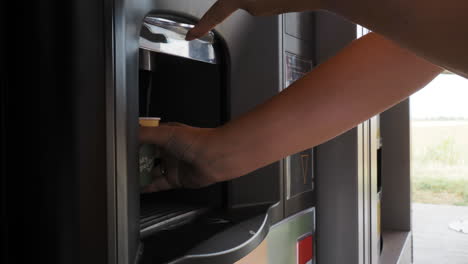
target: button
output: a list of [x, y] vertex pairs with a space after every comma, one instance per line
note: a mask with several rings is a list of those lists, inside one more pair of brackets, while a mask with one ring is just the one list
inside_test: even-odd
[[298, 239], [297, 244], [297, 263], [300, 264], [312, 264], [313, 262], [313, 236], [311, 235], [305, 235]]

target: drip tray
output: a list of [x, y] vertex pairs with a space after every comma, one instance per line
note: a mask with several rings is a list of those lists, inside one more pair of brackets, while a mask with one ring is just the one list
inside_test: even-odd
[[172, 228], [163, 228], [142, 239], [143, 247], [140, 264], [159, 264], [163, 263], [178, 264], [197, 264], [232, 263], [236, 261], [247, 254], [261, 242], [267, 234], [270, 225], [269, 216], [270, 206], [256, 206], [247, 208], [224, 210], [226, 209], [211, 210], [203, 209], [206, 213], [190, 221], [185, 221], [184, 224], [178, 224]]
[[203, 241], [207, 240], [214, 235], [233, 225], [233, 223], [226, 221], [213, 222], [204, 217], [200, 217], [195, 220], [183, 225], [180, 225], [176, 228], [159, 230], [158, 232], [153, 233], [142, 240], [143, 244], [143, 258], [140, 264], [160, 264], [170, 262], [184, 255], [191, 249]]
[[198, 217], [209, 211], [209, 208], [204, 206], [187, 204], [151, 202], [152, 201], [142, 201], [141, 205], [140, 222], [140, 236], [144, 238], [154, 233], [164, 230], [169, 230], [175, 228], [193, 221]]

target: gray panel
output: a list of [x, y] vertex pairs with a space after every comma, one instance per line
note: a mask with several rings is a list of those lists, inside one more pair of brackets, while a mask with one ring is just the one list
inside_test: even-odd
[[[236, 23], [232, 20], [226, 22], [218, 29], [228, 44], [230, 53], [231, 63], [231, 119], [236, 117], [268, 99], [279, 92], [281, 81], [279, 52], [280, 48], [280, 22], [278, 17], [260, 18], [253, 18], [244, 13], [239, 11]], [[234, 180], [230, 183], [229, 200], [230, 205], [236, 207], [259, 203], [275, 203], [280, 201], [280, 166], [278, 162], [258, 170], [245, 177]], [[258, 192], [258, 186], [262, 186], [262, 192]]]
[[[317, 264], [340, 264], [344, 263], [357, 264], [363, 263], [364, 251], [364, 227], [363, 222], [366, 217], [364, 209], [364, 173], [368, 164], [364, 162], [364, 153], [369, 150], [364, 149], [364, 129], [362, 125], [316, 148], [316, 167], [317, 223]], [[331, 57], [356, 38], [356, 26], [348, 21], [326, 12], [316, 12], [316, 62], [321, 63]]]
[[359, 194], [359, 178], [358, 171], [359, 161], [363, 159], [358, 157], [358, 135], [359, 131], [355, 128], [341, 136], [319, 146], [316, 151], [317, 171], [316, 179], [317, 207], [317, 253], [318, 263], [335, 264], [347, 263], [356, 264], [361, 263], [359, 259], [360, 241], [362, 232], [358, 229], [361, 224], [360, 214], [358, 214], [360, 205], [363, 201]]
[[237, 208], [247, 206], [266, 204], [273, 204], [279, 202], [281, 198], [280, 195], [280, 183], [279, 179], [274, 182], [270, 179], [276, 176], [277, 177], [280, 170], [278, 163], [262, 168], [246, 176], [231, 181], [229, 187], [229, 202], [231, 207]]
[[383, 232], [383, 237], [385, 242], [385, 246], [379, 261], [380, 264], [407, 264], [412, 263], [412, 232], [400, 231], [388, 230]]
[[305, 40], [309, 42], [313, 42], [314, 38], [314, 27], [313, 29], [314, 21], [314, 12], [301, 12], [299, 13], [289, 13], [284, 15], [285, 19], [285, 30], [286, 34], [299, 39]]
[[409, 99], [384, 112], [381, 116], [381, 130], [383, 143], [382, 150], [382, 184], [383, 188], [382, 193], [382, 225], [383, 229], [387, 229], [405, 231], [411, 231], [411, 197], [410, 174], [410, 128]]
[[[311, 42], [307, 42], [297, 38], [292, 37], [284, 33], [283, 38], [283, 47], [285, 52], [288, 52], [297, 55], [305, 60], [309, 60], [312, 61], [313, 66], [314, 64], [314, 50], [315, 45]], [[313, 34], [313, 32], [310, 33]]]
[[316, 59], [318, 63], [322, 63], [342, 49], [345, 46], [349, 44], [352, 40], [356, 39], [356, 25], [334, 14], [326, 12], [316, 12]]

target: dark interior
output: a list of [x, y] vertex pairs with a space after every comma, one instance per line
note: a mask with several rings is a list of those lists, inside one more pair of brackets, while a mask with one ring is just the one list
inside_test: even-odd
[[140, 70], [140, 116], [147, 116], [147, 107], [148, 88], [151, 88], [150, 99], [149, 116], [161, 117], [163, 122], [178, 122], [199, 127], [217, 127], [225, 121], [226, 103], [225, 92], [226, 86], [223, 82], [223, 77], [221, 71], [221, 65], [217, 64], [211, 64], [175, 56], [152, 52], [151, 57], [154, 67], [152, 71]]
[[[227, 203], [228, 189], [225, 183], [221, 183], [201, 189], [182, 189], [146, 194], [140, 194], [140, 235], [143, 245], [143, 250], [140, 259], [140, 263], [164, 263], [178, 259], [187, 254], [218, 252], [228, 250], [240, 245], [252, 237], [252, 230], [259, 230], [265, 218], [267, 211], [271, 204], [254, 205], [238, 208], [228, 208]], [[162, 122], [178, 122], [199, 127], [215, 127], [224, 123], [227, 118], [227, 93], [226, 76], [223, 64], [211, 64], [159, 53], [151, 53], [151, 70], [140, 69], [139, 88], [139, 108], [140, 116], [161, 117]]]
[[[175, 56], [152, 52], [151, 57], [152, 67], [151, 71], [140, 69], [139, 88], [139, 108], [140, 116], [161, 117], [161, 122], [178, 122], [197, 127], [217, 127], [225, 121], [226, 105], [226, 86], [223, 82], [220, 64], [211, 64]], [[191, 190], [177, 190], [148, 194], [140, 194], [140, 225], [144, 236], [163, 230], [168, 226], [182, 225], [193, 220], [212, 209], [221, 208], [223, 204], [223, 184], [217, 184], [203, 189]]]
[[[228, 188], [226, 183], [221, 183], [200, 189], [180, 189], [140, 195], [140, 235], [143, 245], [143, 250], [140, 256], [141, 263], [166, 263], [188, 254], [219, 252], [237, 247], [252, 237], [252, 230], [259, 230], [265, 218], [271, 204], [256, 205], [234, 208], [227, 203]], [[139, 91], [139, 117], [160, 117], [162, 122], [177, 122], [197, 127], [217, 127], [227, 121], [229, 115], [228, 80], [228, 60], [220, 39], [215, 40], [216, 65], [191, 59], [155, 52], [140, 50]]]

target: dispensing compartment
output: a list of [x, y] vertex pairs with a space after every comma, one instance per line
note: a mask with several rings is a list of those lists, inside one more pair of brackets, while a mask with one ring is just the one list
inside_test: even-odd
[[[202, 38], [188, 42], [184, 40], [186, 33], [193, 23], [183, 18], [164, 15], [149, 15], [144, 20], [140, 35], [139, 68], [139, 113], [141, 117], [160, 117], [162, 122], [177, 122], [198, 127], [216, 127], [221, 125], [228, 119], [228, 89], [227, 74], [228, 64], [222, 43], [213, 32]], [[213, 263], [227, 263], [238, 258], [260, 243], [268, 231], [270, 221], [267, 213], [270, 209], [266, 205], [237, 209], [227, 208], [227, 183], [221, 183], [200, 189], [182, 189], [140, 194], [140, 237], [143, 243], [143, 251], [140, 263], [196, 263], [210, 259]]]
[[[188, 42], [184, 40], [185, 34], [190, 24], [185, 23], [180, 18], [176, 21], [170, 17], [158, 16], [149, 16], [145, 18], [141, 32], [139, 58], [140, 63], [139, 78], [139, 113], [141, 117], [160, 117], [163, 122], [178, 122], [192, 126], [201, 127], [217, 127], [225, 121], [226, 111], [226, 93], [227, 87], [222, 67], [222, 54], [217, 51], [213, 32], [203, 39]], [[144, 194], [140, 194], [140, 223], [141, 237], [145, 238], [157, 232], [189, 223], [211, 210], [222, 207], [223, 202], [222, 183], [196, 190], [176, 190]]]

